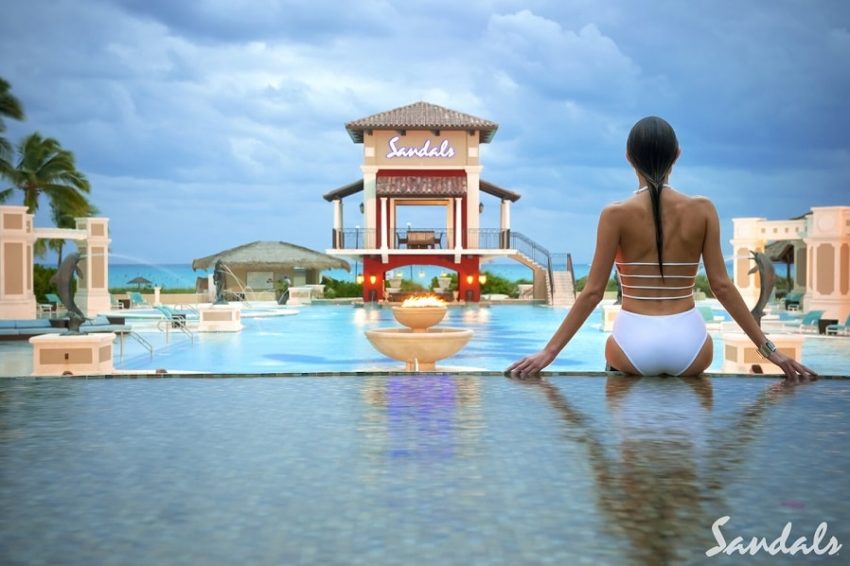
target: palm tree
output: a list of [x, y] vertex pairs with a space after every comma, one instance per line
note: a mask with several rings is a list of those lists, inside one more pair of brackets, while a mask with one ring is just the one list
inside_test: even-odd
[[[24, 117], [23, 109], [17, 98], [10, 93], [11, 85], [0, 76], [0, 133], [4, 132], [6, 128], [3, 118], [9, 118], [22, 121]], [[5, 175], [10, 168], [9, 160], [12, 152], [12, 146], [4, 137], [0, 136], [0, 175]]]
[[[60, 200], [51, 202], [51, 217], [56, 228], [72, 229], [76, 228], [76, 218], [83, 217], [95, 216], [100, 213], [97, 208], [87, 203], [86, 206], [80, 209], [75, 209], [73, 205], [69, 205]], [[41, 257], [48, 248], [57, 253], [57, 268], [61, 265], [63, 258], [63, 251], [66, 240], [62, 239], [48, 239], [50, 240], [38, 239], [36, 243], [34, 251], [35, 255]]]
[[86, 196], [90, 191], [90, 185], [84, 174], [77, 170], [73, 154], [68, 150], [62, 148], [58, 141], [52, 138], [44, 138], [37, 132], [26, 137], [18, 147], [19, 162], [5, 174], [13, 182], [13, 187], [0, 191], [0, 202], [7, 200], [15, 189], [23, 191], [23, 203], [28, 209], [29, 213], [34, 214], [38, 209], [40, 195], [45, 193], [54, 209], [74, 213], [92, 208]]

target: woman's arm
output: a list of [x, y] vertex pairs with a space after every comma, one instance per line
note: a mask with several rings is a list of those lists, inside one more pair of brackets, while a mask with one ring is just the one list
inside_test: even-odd
[[[728, 276], [721, 250], [719, 220], [715, 207], [708, 199], [703, 199], [706, 213], [706, 232], [703, 248], [703, 260], [711, 291], [731, 316], [758, 348], [767, 342], [767, 338], [753, 317], [740, 294]], [[774, 351], [767, 359], [780, 367], [789, 381], [796, 382], [800, 379], [804, 381], [817, 374], [813, 371], [778, 351]]]
[[608, 282], [619, 242], [619, 228], [616, 204], [602, 210], [598, 224], [596, 249], [585, 287], [561, 324], [542, 351], [519, 360], [506, 369], [506, 373], [517, 376], [524, 376], [537, 373], [550, 364], [572, 338], [604, 296], [604, 292]]

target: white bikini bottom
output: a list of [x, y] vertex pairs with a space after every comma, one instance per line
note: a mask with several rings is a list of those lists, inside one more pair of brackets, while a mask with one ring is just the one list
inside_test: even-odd
[[622, 310], [617, 315], [612, 332], [614, 339], [636, 370], [642, 375], [679, 375], [690, 367], [700, 352], [708, 335], [703, 317], [697, 309], [693, 309], [672, 315], [644, 315]]

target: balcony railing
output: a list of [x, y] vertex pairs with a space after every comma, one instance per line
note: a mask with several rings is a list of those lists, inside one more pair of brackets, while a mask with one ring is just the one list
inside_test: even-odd
[[[534, 242], [518, 233], [497, 229], [471, 229], [460, 231], [444, 228], [412, 228], [408, 229], [396, 229], [389, 234], [388, 248], [393, 249], [454, 249], [456, 245], [456, 234], [462, 237], [460, 248], [467, 249], [518, 249], [536, 261], [543, 259], [548, 252]], [[375, 229], [347, 228], [332, 231], [332, 248], [342, 250], [375, 249], [381, 247]]]
[[[461, 249], [513, 249], [548, 270], [550, 291], [553, 285], [553, 264], [552, 255], [547, 249], [520, 233], [502, 229], [469, 229], [462, 231], [444, 228], [395, 229], [390, 235], [389, 249], [440, 249], [451, 250], [456, 248], [456, 235], [462, 236]], [[347, 250], [374, 249], [379, 247], [376, 231], [372, 229], [349, 228], [340, 230], [332, 230], [332, 245], [335, 250]]]

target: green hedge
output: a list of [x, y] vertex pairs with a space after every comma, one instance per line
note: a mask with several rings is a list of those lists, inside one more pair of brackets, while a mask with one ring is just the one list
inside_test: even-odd
[[325, 285], [324, 293], [324, 297], [329, 299], [338, 298], [351, 298], [362, 297], [363, 293], [363, 285], [355, 282], [340, 281], [323, 275], [321, 284]]

